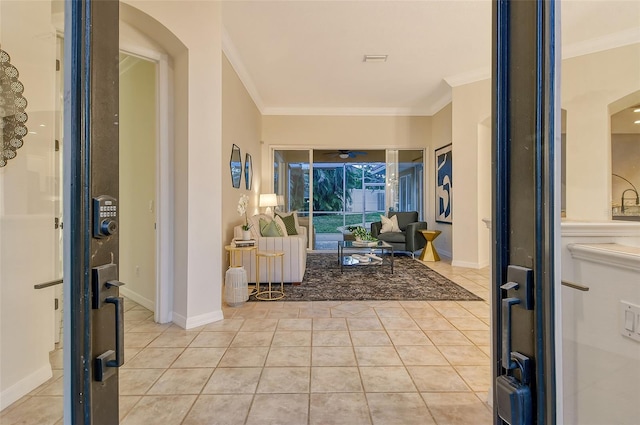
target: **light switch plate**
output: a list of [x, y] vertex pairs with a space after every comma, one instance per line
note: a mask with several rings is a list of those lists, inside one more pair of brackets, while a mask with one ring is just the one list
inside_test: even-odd
[[622, 335], [640, 342], [640, 306], [624, 301], [620, 301], [619, 308], [619, 328]]

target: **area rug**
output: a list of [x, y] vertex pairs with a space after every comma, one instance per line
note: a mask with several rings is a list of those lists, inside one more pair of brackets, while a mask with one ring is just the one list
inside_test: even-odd
[[[446, 278], [418, 261], [406, 256], [395, 257], [393, 275], [388, 265], [360, 265], [344, 267], [344, 273], [340, 272], [337, 254], [311, 253], [307, 255], [307, 266], [302, 284], [298, 286], [285, 284], [285, 296], [283, 301], [342, 301], [365, 300], [419, 300], [434, 301], [439, 300], [462, 301], [476, 301], [482, 299]], [[258, 301], [252, 296], [249, 301]]]

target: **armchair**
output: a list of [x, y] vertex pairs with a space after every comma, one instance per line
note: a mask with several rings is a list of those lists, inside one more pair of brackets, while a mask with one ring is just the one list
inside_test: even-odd
[[397, 216], [398, 224], [400, 232], [390, 232], [380, 233], [382, 226], [382, 221], [371, 223], [371, 233], [373, 237], [386, 242], [393, 246], [394, 250], [410, 252], [413, 258], [415, 252], [423, 248], [427, 244], [424, 238], [418, 231], [427, 229], [427, 223], [422, 221], [418, 221], [418, 212], [413, 211], [411, 212], [389, 212], [388, 217]]

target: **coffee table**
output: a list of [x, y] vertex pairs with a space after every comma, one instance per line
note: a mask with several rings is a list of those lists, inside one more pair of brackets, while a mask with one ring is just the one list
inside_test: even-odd
[[[353, 266], [368, 267], [378, 265], [390, 265], [391, 273], [394, 271], [394, 251], [392, 246], [386, 242], [382, 241], [378, 241], [374, 244], [361, 244], [356, 241], [347, 240], [345, 241], [338, 241], [338, 257], [342, 274], [345, 266], [349, 267]], [[355, 262], [347, 260], [347, 257], [352, 258], [350, 254], [355, 251], [361, 258], [364, 257], [369, 259], [369, 261], [364, 260]], [[375, 251], [379, 251], [381, 260], [379, 261], [367, 255], [375, 255]], [[345, 253], [345, 249], [349, 250], [349, 253]], [[389, 256], [385, 256], [384, 253], [389, 253]]]

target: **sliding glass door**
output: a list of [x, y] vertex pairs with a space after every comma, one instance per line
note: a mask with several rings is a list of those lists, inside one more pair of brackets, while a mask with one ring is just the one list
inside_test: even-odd
[[392, 211], [417, 211], [422, 218], [424, 209], [423, 181], [424, 175], [423, 150], [377, 150], [361, 151], [329, 150], [293, 150], [279, 149], [274, 151], [274, 191], [282, 197], [281, 208], [287, 211], [297, 211], [301, 220], [310, 230], [310, 249], [337, 249], [337, 243], [352, 225], [370, 228], [371, 223], [380, 220], [380, 215]]
[[278, 198], [278, 209], [286, 211], [297, 211], [300, 225], [307, 228], [309, 247], [313, 249], [314, 239], [315, 241], [313, 227], [311, 221], [310, 201], [312, 194], [310, 184], [310, 173], [311, 167], [310, 158], [311, 150], [274, 150], [274, 168], [273, 172], [274, 180], [274, 191]]

